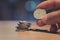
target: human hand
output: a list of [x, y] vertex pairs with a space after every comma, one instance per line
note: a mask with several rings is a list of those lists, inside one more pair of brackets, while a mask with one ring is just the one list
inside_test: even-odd
[[[56, 25], [57, 22], [58, 25], [60, 29], [60, 10], [56, 10], [58, 11], [54, 11], [47, 14], [40, 20], [37, 21], [37, 25], [41, 26], [49, 24], [50, 25], [51, 25], [50, 31], [52, 32], [56, 32], [58, 29]], [[41, 3], [38, 5], [37, 5], [36, 9], [38, 9], [42, 8], [46, 10], [51, 9], [60, 8], [60, 0], [49, 0], [45, 1]]]

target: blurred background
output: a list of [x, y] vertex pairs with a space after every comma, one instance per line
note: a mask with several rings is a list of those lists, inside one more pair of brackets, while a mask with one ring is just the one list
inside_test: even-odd
[[0, 20], [36, 20], [33, 15], [33, 13], [37, 5], [43, 1], [45, 0], [0, 0]]

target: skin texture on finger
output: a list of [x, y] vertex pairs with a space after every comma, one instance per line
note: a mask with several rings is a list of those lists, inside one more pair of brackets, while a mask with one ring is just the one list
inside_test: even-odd
[[37, 25], [41, 27], [43, 26], [47, 24], [44, 24], [42, 20], [40, 18], [37, 22]]
[[56, 23], [58, 24], [58, 28], [60, 29], [60, 23]]
[[50, 1], [45, 1], [37, 5], [36, 9], [37, 7], [37, 9], [42, 8], [48, 10], [46, 9], [50, 9], [54, 8], [52, 9], [56, 8], [60, 8], [60, 0], [48, 0]]
[[[47, 19], [45, 19], [47, 25], [48, 24], [53, 24], [59, 22], [60, 22], [60, 10], [56, 11], [55, 11], [47, 14]], [[45, 18], [45, 17], [44, 16], [44, 18]]]
[[37, 24], [38, 22], [38, 25], [48, 24], [47, 25], [57, 24], [56, 23], [60, 22], [60, 10], [56, 11], [46, 14], [41, 20], [38, 20]]
[[46, 0], [49, 1], [51, 0]]
[[[54, 24], [58, 22], [60, 22], [60, 10], [59, 10], [57, 11], [56, 11], [49, 13], [43, 17], [42, 20], [43, 18], [43, 22], [45, 22], [47, 24]], [[46, 16], [46, 18], [44, 17]]]

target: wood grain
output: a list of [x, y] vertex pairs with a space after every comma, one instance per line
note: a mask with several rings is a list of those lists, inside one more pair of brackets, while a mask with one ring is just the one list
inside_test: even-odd
[[[15, 32], [18, 21], [0, 21], [0, 40], [60, 40], [60, 35], [56, 34], [45, 33], [43, 32], [30, 31], [20, 32], [16, 32], [16, 30]], [[35, 22], [32, 22], [31, 28], [33, 29], [37, 28], [35, 29], [41, 29], [46, 30], [44, 29], [49, 30], [50, 26], [48, 25], [47, 25], [43, 27], [38, 27]]]

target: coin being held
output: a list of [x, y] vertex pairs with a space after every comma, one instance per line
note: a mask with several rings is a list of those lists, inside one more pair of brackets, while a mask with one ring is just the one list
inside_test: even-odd
[[38, 9], [34, 12], [33, 16], [34, 14], [34, 18], [39, 19], [41, 19], [45, 14], [46, 16], [46, 10], [42, 9]]

